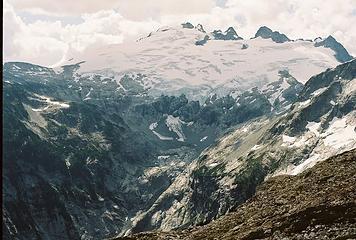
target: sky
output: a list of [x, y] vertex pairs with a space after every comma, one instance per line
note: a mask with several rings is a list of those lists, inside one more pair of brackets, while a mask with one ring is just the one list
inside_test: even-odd
[[124, 43], [128, 41], [133, 41], [163, 26], [175, 26], [188, 21], [195, 25], [201, 23], [207, 31], [218, 29], [226, 30], [230, 26], [234, 27], [238, 34], [244, 38], [252, 38], [260, 26], [267, 26], [274, 30], [280, 31], [292, 39], [304, 38], [309, 39], [331, 35], [341, 42], [352, 55], [356, 57], [356, 0], [233, 0], [90, 0], [62, 0], [58, 1], [46, 0], [4, 0], [3, 14], [3, 62], [12, 61], [23, 61], [46, 66], [52, 66], [57, 65], [66, 60], [67, 56], [82, 52], [90, 48], [101, 47], [109, 44]]

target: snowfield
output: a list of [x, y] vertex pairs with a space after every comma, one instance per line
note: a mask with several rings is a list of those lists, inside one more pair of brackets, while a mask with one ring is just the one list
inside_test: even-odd
[[312, 142], [317, 142], [317, 144], [307, 159], [303, 160], [299, 165], [290, 165], [283, 169], [278, 170], [275, 175], [285, 174], [296, 175], [313, 166], [318, 162], [326, 159], [332, 156], [354, 148], [356, 147], [356, 118], [353, 112], [341, 118], [335, 118], [329, 123], [329, 127], [321, 132], [319, 130], [321, 123], [309, 122], [306, 127], [309, 131], [297, 139], [283, 135], [283, 142], [282, 146], [292, 148], [297, 148], [308, 145]]
[[[197, 99], [217, 87], [222, 91], [229, 92], [233, 90], [243, 91], [255, 87], [262, 87], [271, 82], [278, 80], [278, 70], [286, 70], [300, 82], [304, 83], [312, 76], [338, 64], [331, 49], [322, 47], [314, 47], [314, 42], [300, 40], [282, 43], [276, 43], [269, 39], [260, 38], [241, 40], [210, 40], [202, 46], [197, 46], [195, 42], [204, 38], [206, 34], [196, 29], [188, 29], [180, 27], [165, 27], [136, 42], [113, 45], [99, 49], [91, 49], [79, 56], [74, 56], [72, 61], [65, 63], [70, 64], [82, 62], [76, 74], [83, 75], [93, 73], [103, 76], [114, 77], [118, 83], [118, 87], [125, 90], [119, 81], [124, 74], [140, 73], [148, 77], [141, 83], [145, 89], [151, 89], [151, 94], [174, 93], [191, 90], [200, 91], [190, 97]], [[247, 44], [247, 48], [241, 47]]]

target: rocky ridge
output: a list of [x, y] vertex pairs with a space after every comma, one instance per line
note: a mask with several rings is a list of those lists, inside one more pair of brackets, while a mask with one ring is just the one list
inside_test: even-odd
[[141, 233], [131, 236], [114, 239], [182, 239], [186, 240], [203, 239], [292, 239], [352, 239], [356, 238], [356, 179], [355, 175], [356, 167], [356, 149], [330, 158], [296, 176], [284, 175], [271, 178], [258, 187], [255, 195], [248, 201], [224, 216], [204, 226], [192, 227], [182, 230], [173, 230], [169, 232], [157, 232]]
[[315, 43], [314, 45], [317, 47], [323, 46], [324, 47], [332, 49], [335, 53], [335, 56], [338, 61], [343, 62], [349, 61], [353, 58], [342, 45], [338, 42], [337, 42], [335, 38], [331, 36], [326, 37], [328, 38], [322, 39], [318, 39]]
[[255, 35], [255, 38], [260, 37], [266, 39], [270, 39], [275, 42], [278, 43], [282, 43], [286, 42], [291, 41], [285, 34], [280, 33], [277, 31], [273, 31], [269, 28], [265, 26], [259, 28]]
[[312, 166], [317, 162], [339, 153], [356, 147], [356, 131], [355, 100], [356, 61], [354, 60], [315, 76], [307, 82], [298, 99], [285, 114], [277, 116], [262, 117], [240, 125], [220, 139], [211, 147], [202, 152], [200, 156], [184, 171], [147, 211], [136, 216], [133, 220], [133, 228], [127, 233], [145, 231], [155, 229], [168, 230], [176, 228], [182, 228], [192, 225], [207, 223], [227, 212], [245, 201], [253, 195], [256, 187], [269, 177], [280, 174], [296, 174]]

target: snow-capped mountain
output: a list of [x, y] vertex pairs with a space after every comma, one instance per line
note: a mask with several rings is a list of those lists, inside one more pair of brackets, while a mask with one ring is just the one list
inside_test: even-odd
[[74, 56], [63, 66], [52, 68], [20, 62], [4, 63], [3, 68], [4, 106], [4, 192], [3, 196], [4, 224], [7, 239], [58, 239], [99, 239], [126, 233], [151, 229], [167, 229], [205, 222], [225, 213], [251, 196], [256, 186], [267, 177], [287, 172], [294, 174], [329, 156], [354, 147], [355, 103], [355, 59], [337, 67], [340, 62], [351, 60], [346, 50], [333, 38], [310, 40], [292, 40], [263, 26], [252, 39], [243, 40], [233, 28], [208, 32], [202, 26], [186, 23], [176, 27], [164, 27], [135, 42], [108, 46], [102, 49], [91, 49], [78, 56]]
[[310, 77], [342, 62], [350, 60], [351, 56], [347, 52], [334, 38], [330, 37], [322, 41], [318, 38], [316, 42], [305, 40], [290, 40], [283, 34], [273, 31], [266, 27], [261, 27], [257, 32], [255, 38], [243, 40], [231, 26], [224, 32], [217, 30], [207, 34], [201, 25], [194, 26], [188, 22], [177, 27], [163, 27], [136, 42], [113, 45], [99, 49], [91, 49], [78, 56], [73, 56], [66, 64], [80, 63], [75, 73], [77, 76], [94, 75], [99, 76], [103, 79], [109, 78], [117, 82], [118, 88], [125, 92], [130, 90], [129, 86], [125, 86], [123, 77], [129, 74], [134, 75], [141, 74], [146, 77], [144, 82], [136, 81], [133, 85], [152, 95], [168, 94], [173, 95], [186, 94], [188, 98], [201, 100], [210, 94], [214, 94], [217, 87], [225, 95], [232, 91], [244, 91], [257, 86], [262, 87], [277, 80], [279, 71], [287, 71], [301, 83], [305, 83]]

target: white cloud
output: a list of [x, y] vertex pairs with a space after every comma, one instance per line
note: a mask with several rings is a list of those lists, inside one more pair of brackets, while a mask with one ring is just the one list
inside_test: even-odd
[[[91, 0], [63, 1], [31, 0], [8, 0], [10, 4], [5, 0], [4, 5], [4, 46], [4, 61], [27, 61], [44, 65], [52, 65], [64, 58], [68, 52], [75, 53], [92, 47], [132, 40], [145, 35], [163, 25], [176, 25], [189, 20], [194, 24], [202, 23], [206, 30], [210, 31], [217, 28], [225, 29], [230, 26], [235, 27], [239, 35], [245, 38], [252, 37], [260, 26], [265, 25], [284, 33], [292, 39], [301, 38], [307, 38], [312, 39], [319, 36], [325, 37], [332, 34], [338, 40], [354, 55], [356, 55], [356, 32], [352, 30], [356, 22], [356, 8], [354, 0], [312, 0], [308, 1], [290, 0], [277, 0], [273, 1], [257, 0], [242, 1], [236, 0], [178, 0], [109, 0], [97, 1]], [[65, 24], [66, 15], [80, 17], [81, 21], [75, 24]], [[25, 12], [33, 15], [31, 22], [18, 16]], [[54, 21], [49, 18], [54, 16], [61, 16]], [[47, 21], [44, 16], [49, 16]]]
[[84, 13], [94, 13], [103, 10], [110, 10], [115, 9], [120, 11], [124, 17], [133, 20], [143, 20], [149, 18], [155, 18], [163, 15], [186, 14], [197, 14], [210, 11], [210, 10], [216, 3], [212, 0], [193, 0], [195, 1], [187, 0], [140, 0], [106, 0], [102, 1], [92, 0], [63, 0], [59, 1], [37, 0], [8, 0], [16, 9], [31, 11], [38, 13], [47, 13], [59, 15], [78, 15]]
[[8, 0], [11, 5], [17, 10], [24, 10], [34, 12], [32, 13], [52, 14], [60, 16], [69, 15], [79, 15], [83, 13], [94, 13], [103, 10], [108, 10], [114, 8], [119, 4], [119, 0], [105, 0], [101, 1], [93, 0], [62, 0], [58, 1], [38, 0]]
[[151, 0], [147, 1], [139, 0], [121, 0], [117, 8], [120, 13], [125, 17], [131, 20], [141, 21], [149, 18], [154, 19], [159, 21], [162, 16], [173, 15], [193, 15], [198, 14], [209, 13], [211, 9], [215, 6], [215, 2], [212, 0], [173, 0]]
[[282, 0], [270, 1], [258, 0], [248, 1], [228, 0], [226, 6], [230, 9], [234, 9], [233, 13], [243, 17], [244, 22], [238, 21], [242, 27], [240, 32], [247, 36], [251, 36], [259, 26], [265, 25], [270, 27], [275, 30], [281, 31], [293, 39], [300, 38], [314, 38], [319, 36], [324, 37], [330, 35], [334, 36], [351, 52], [356, 56], [356, 46], [352, 43], [356, 42], [356, 32], [352, 29], [356, 22], [356, 15], [352, 13], [356, 10], [355, 0], [342, 0], [338, 1], [330, 0], [312, 0], [308, 1], [290, 0]]
[[101, 46], [106, 44], [119, 43], [123, 41], [123, 36], [120, 25], [123, 20], [122, 16], [114, 11], [103, 11], [93, 14], [87, 14], [83, 15], [84, 22], [77, 25], [64, 25], [59, 21], [52, 22], [46, 21], [36, 21], [33, 23], [25, 23], [15, 13], [14, 9], [9, 5], [5, 3], [4, 10], [4, 35], [3, 37], [4, 61], [26, 61], [42, 65], [52, 65], [62, 60], [67, 54], [69, 50], [72, 54], [79, 51], [82, 51], [90, 47]]
[[[39, 34], [30, 27], [25, 24], [15, 13], [12, 7], [5, 2], [3, 12], [4, 10], [4, 21], [3, 48], [4, 60], [17, 60], [35, 62], [45, 64], [49, 62], [53, 63], [61, 59], [67, 48], [66, 44], [59, 39], [54, 38], [45, 34]], [[41, 59], [46, 59], [46, 61], [42, 63]], [[59, 23], [51, 23], [51, 25], [55, 25]]]

